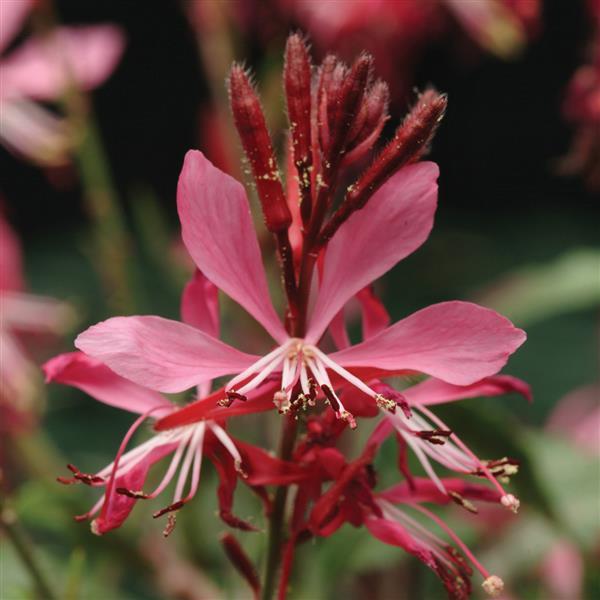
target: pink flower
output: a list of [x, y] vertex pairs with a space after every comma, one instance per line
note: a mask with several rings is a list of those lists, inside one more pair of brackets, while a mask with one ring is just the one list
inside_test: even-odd
[[16, 153], [41, 164], [59, 164], [65, 162], [67, 152], [72, 142], [68, 123], [35, 101], [58, 101], [73, 81], [84, 89], [96, 88], [112, 73], [122, 53], [124, 44], [123, 34], [118, 27], [108, 25], [85, 27], [60, 27], [44, 36], [38, 35], [31, 38], [15, 49], [4, 54], [13, 38], [18, 33], [33, 5], [30, 0], [9, 0], [0, 4], [0, 18], [2, 25], [0, 36], [2, 83], [0, 94], [0, 142]]
[[23, 342], [24, 335], [49, 334], [57, 334], [63, 332], [72, 320], [72, 309], [65, 303], [47, 297], [30, 294], [24, 290], [21, 250], [17, 236], [0, 214], [0, 346], [2, 353], [0, 364], [0, 431], [10, 432], [19, 426], [31, 421], [33, 404], [39, 391], [38, 379], [38, 370], [31, 358]]
[[[272, 306], [246, 196], [240, 184], [211, 165], [198, 150], [187, 154], [178, 186], [178, 204], [184, 242], [193, 260], [206, 277], [245, 308], [277, 342], [277, 346], [262, 357], [248, 355], [188, 325], [156, 317], [115, 317], [92, 327], [77, 337], [76, 346], [127, 379], [163, 392], [177, 392], [227, 374], [237, 374], [226, 386], [226, 391], [245, 396], [272, 374], [278, 374], [280, 385], [276, 400], [281, 410], [289, 411], [292, 387], [299, 381], [307, 403], [313, 401], [315, 383], [334, 405], [340, 418], [353, 420], [336, 393], [332, 378], [352, 385], [372, 398], [374, 404], [381, 402], [381, 395], [352, 372], [393, 373], [422, 372], [457, 385], [468, 385], [496, 373], [525, 339], [525, 334], [495, 312], [467, 302], [444, 302], [417, 312], [362, 343], [327, 356], [317, 345], [332, 319], [356, 293], [418, 247], [425, 240], [431, 229], [437, 194], [437, 167], [432, 163], [422, 163], [404, 168], [386, 183], [363, 210], [353, 215], [341, 226], [324, 253], [322, 277], [304, 339], [289, 336]], [[169, 422], [171, 426], [194, 419], [192, 408]]]
[[[94, 517], [91, 527], [94, 533], [100, 535], [120, 526], [129, 515], [137, 500], [157, 498], [173, 480], [177, 480], [171, 504], [153, 514], [155, 518], [169, 513], [169, 521], [163, 534], [168, 535], [174, 527], [176, 512], [194, 497], [199, 488], [202, 459], [207, 455], [214, 464], [221, 482], [218, 491], [221, 518], [231, 526], [246, 530], [255, 528], [232, 514], [233, 495], [239, 473], [248, 485], [258, 488], [266, 484], [279, 484], [297, 481], [302, 474], [291, 465], [286, 465], [259, 449], [233, 439], [225, 430], [225, 419], [235, 415], [264, 410], [270, 407], [275, 384], [269, 381], [258, 387], [241, 409], [233, 412], [221, 407], [214, 408], [215, 399], [222, 398], [222, 389], [210, 395], [210, 381], [205, 381], [197, 390], [201, 402], [212, 399], [213, 410], [202, 421], [153, 435], [150, 439], [130, 450], [126, 449], [134, 433], [147, 418], [155, 419], [174, 411], [177, 407], [162, 395], [117, 375], [102, 363], [79, 352], [58, 355], [43, 366], [47, 380], [77, 387], [101, 402], [140, 415], [125, 435], [114, 461], [94, 474], [83, 473], [73, 465], [69, 465], [73, 477], [58, 477], [59, 482], [66, 484], [82, 483], [103, 489], [103, 495], [88, 512], [75, 518], [80, 521]], [[192, 327], [218, 335], [218, 312], [216, 288], [197, 272], [184, 291], [182, 306], [183, 319]], [[147, 493], [142, 490], [149, 468], [170, 455], [170, 461], [160, 482], [153, 491]]]

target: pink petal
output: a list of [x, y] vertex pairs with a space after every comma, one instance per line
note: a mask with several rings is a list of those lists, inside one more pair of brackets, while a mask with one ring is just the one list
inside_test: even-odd
[[141, 491], [148, 472], [151, 466], [175, 450], [178, 444], [172, 443], [159, 446], [153, 450], [133, 468], [122, 476], [115, 479], [110, 493], [103, 506], [99, 517], [92, 522], [92, 531], [98, 535], [102, 535], [113, 529], [120, 527], [129, 515], [135, 504], [138, 500], [115, 491], [119, 488], [124, 488], [135, 491]]
[[584, 560], [581, 550], [574, 544], [568, 540], [563, 538], [554, 543], [547, 555], [543, 560], [540, 568], [542, 580], [546, 588], [554, 598], [574, 599], [583, 598], [582, 591], [584, 580]]
[[15, 233], [4, 218], [0, 214], [0, 291], [13, 290], [21, 290], [23, 286], [22, 264], [20, 243]]
[[362, 312], [362, 329], [363, 341], [376, 335], [390, 325], [390, 316], [382, 302], [376, 295], [371, 285], [357, 292], [357, 298], [360, 303]]
[[323, 275], [316, 305], [310, 320], [307, 337], [312, 343], [319, 339], [334, 316], [354, 294], [388, 271], [399, 261], [414, 251], [426, 240], [432, 227], [437, 198], [437, 179], [439, 172], [437, 165], [430, 162], [423, 162], [403, 168], [380, 188], [364, 208], [353, 215], [343, 224], [328, 245], [325, 254]]
[[271, 302], [259, 247], [245, 191], [241, 184], [216, 168], [198, 151], [189, 151], [186, 155], [178, 186], [177, 201], [184, 243], [199, 269], [216, 285], [246, 309], [278, 342], [283, 342], [288, 337]]
[[1, 95], [20, 95], [42, 100], [58, 99], [70, 85], [72, 78], [82, 88], [91, 89], [101, 84], [114, 70], [122, 54], [124, 46], [124, 37], [120, 28], [110, 25], [70, 28], [59, 28], [50, 35], [31, 38], [2, 61], [3, 90]]
[[524, 396], [528, 401], [532, 400], [530, 386], [518, 378], [506, 375], [497, 375], [483, 379], [469, 386], [459, 386], [450, 384], [435, 378], [431, 378], [407, 389], [402, 392], [411, 405], [432, 405], [470, 398], [481, 397], [490, 397], [515, 392]]
[[211, 282], [198, 270], [196, 270], [193, 277], [187, 284], [184, 289], [182, 296], [181, 307], [182, 321], [195, 327], [205, 333], [215, 338], [219, 337], [219, 332], [220, 328], [219, 317], [218, 288]]
[[3, 51], [17, 34], [31, 8], [32, 0], [3, 0], [0, 4], [0, 52]]
[[345, 367], [374, 367], [391, 371], [404, 369], [419, 371], [457, 385], [469, 385], [498, 372], [506, 363], [509, 357], [527, 338], [522, 330], [515, 328], [509, 320], [494, 311], [469, 302], [453, 301], [436, 304], [421, 310], [396, 323], [376, 336], [359, 344], [331, 355], [332, 360]]
[[179, 392], [190, 388], [205, 380], [243, 371], [260, 358], [243, 353], [214, 338], [188, 325], [154, 316], [112, 317], [91, 327], [77, 337], [75, 344], [80, 350], [104, 363], [118, 374], [146, 387], [165, 392]]
[[174, 405], [161, 395], [154, 391], [142, 387], [116, 374], [98, 360], [91, 358], [80, 352], [73, 352], [57, 356], [45, 363], [42, 368], [45, 374], [47, 382], [54, 382], [72, 386], [82, 390], [100, 402], [135, 413], [142, 414], [155, 407], [164, 406], [167, 411], [173, 411]]

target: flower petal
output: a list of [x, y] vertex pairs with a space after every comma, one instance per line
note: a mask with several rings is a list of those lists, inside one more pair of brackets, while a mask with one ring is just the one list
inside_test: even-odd
[[431, 378], [407, 389], [402, 392], [411, 405], [432, 405], [470, 398], [483, 397], [489, 397], [516, 392], [525, 397], [528, 401], [532, 400], [531, 390], [529, 385], [521, 379], [506, 375], [497, 375], [495, 376], [487, 377], [471, 385], [465, 386], [459, 386], [450, 384], [435, 378]]
[[430, 162], [423, 162], [403, 168], [380, 188], [363, 209], [356, 212], [342, 225], [328, 245], [325, 252], [323, 275], [315, 309], [309, 320], [308, 341], [317, 342], [334, 316], [353, 295], [389, 270], [399, 261], [414, 251], [426, 240], [432, 227], [437, 200], [437, 179], [439, 172], [437, 165]]
[[376, 336], [359, 344], [331, 355], [331, 359], [344, 367], [365, 367], [374, 366], [391, 371], [403, 369], [420, 371], [456, 385], [469, 385], [498, 372], [506, 363], [509, 357], [526, 339], [525, 333], [512, 325], [510, 321], [496, 312], [469, 302], [454, 301], [436, 304], [421, 310], [396, 323]]
[[204, 380], [242, 371], [258, 360], [258, 357], [243, 353], [214, 338], [188, 325], [154, 316], [113, 317], [91, 327], [77, 337], [75, 344], [80, 350], [104, 363], [117, 373], [141, 385], [163, 392], [180, 392], [200, 383]]
[[98, 360], [89, 357], [81, 352], [73, 352], [56, 356], [42, 366], [47, 382], [54, 382], [72, 386], [82, 390], [100, 402], [135, 413], [142, 414], [155, 407], [164, 406], [167, 412], [173, 411], [174, 405], [158, 393], [138, 385], [116, 374]]
[[154, 464], [175, 450], [178, 445], [174, 443], [159, 445], [130, 470], [123, 475], [116, 478], [110, 492], [109, 497], [105, 499], [100, 515], [92, 523], [92, 531], [98, 535], [102, 535], [116, 528], [120, 527], [127, 518], [138, 500], [123, 494], [119, 494], [116, 490], [120, 488], [137, 491], [141, 491], [150, 468]]
[[[391, 502], [396, 503], [417, 502], [415, 503], [429, 502], [439, 504], [447, 504], [452, 502], [452, 498], [441, 491], [434, 482], [427, 478], [415, 478], [412, 479], [412, 486], [406, 481], [391, 487], [381, 492], [379, 496]], [[492, 502], [500, 502], [501, 494], [495, 489], [488, 486], [455, 478], [443, 478], [443, 483], [446, 490], [460, 494], [463, 498]]]
[[0, 2], [0, 53], [6, 48], [18, 32], [31, 8], [32, 0], [11, 0]]
[[182, 236], [188, 251], [198, 267], [211, 281], [246, 309], [269, 333], [274, 339], [281, 343], [288, 337], [271, 302], [260, 252], [244, 188], [240, 183], [216, 168], [198, 151], [189, 151], [186, 155], [183, 168], [179, 180], [177, 197], [179, 214], [182, 226]]
[[193, 326], [205, 333], [218, 339], [220, 327], [219, 316], [218, 288], [211, 282], [196, 268], [193, 278], [186, 285], [183, 291], [181, 303], [181, 313], [183, 322]]
[[0, 213], [0, 291], [12, 290], [16, 291], [23, 289], [23, 275], [20, 243], [17, 236], [8, 223]]
[[58, 100], [70, 84], [72, 79], [82, 88], [91, 89], [99, 85], [111, 74], [122, 54], [124, 45], [124, 37], [120, 28], [110, 25], [60, 28], [48, 36], [35, 37], [26, 42], [2, 61], [3, 89], [2, 96], [13, 95], [24, 96], [41, 100]]

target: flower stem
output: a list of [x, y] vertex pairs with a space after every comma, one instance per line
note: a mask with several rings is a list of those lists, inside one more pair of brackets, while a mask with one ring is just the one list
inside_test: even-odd
[[[261, 596], [262, 600], [272, 600], [274, 595], [281, 556], [281, 549], [284, 538], [284, 531], [285, 512], [288, 490], [288, 486], [282, 485], [276, 489], [272, 512], [269, 518], [267, 555]], [[297, 433], [297, 422], [294, 416], [287, 416], [282, 426], [278, 456], [283, 460], [289, 460], [292, 455]]]
[[0, 505], [0, 528], [6, 535], [13, 545], [16, 551], [30, 575], [37, 589], [37, 595], [44, 600], [57, 600], [57, 597], [48, 582], [38, 562], [31, 543], [23, 530], [18, 523], [16, 513], [11, 509], [4, 506]]

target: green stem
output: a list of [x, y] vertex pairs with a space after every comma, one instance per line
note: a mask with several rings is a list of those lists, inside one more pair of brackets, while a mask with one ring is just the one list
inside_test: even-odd
[[[264, 577], [261, 596], [262, 600], [272, 600], [275, 592], [284, 538], [283, 534], [288, 490], [288, 486], [282, 485], [276, 489], [272, 512], [269, 519], [268, 536], [268, 546]], [[292, 455], [297, 433], [297, 422], [292, 414], [286, 418], [282, 427], [278, 457], [283, 460], [289, 460]]]
[[13, 510], [0, 505], [0, 528], [11, 542], [33, 580], [39, 596], [42, 600], [59, 600], [49, 584], [37, 560], [31, 543], [23, 529], [19, 525], [16, 514]]

